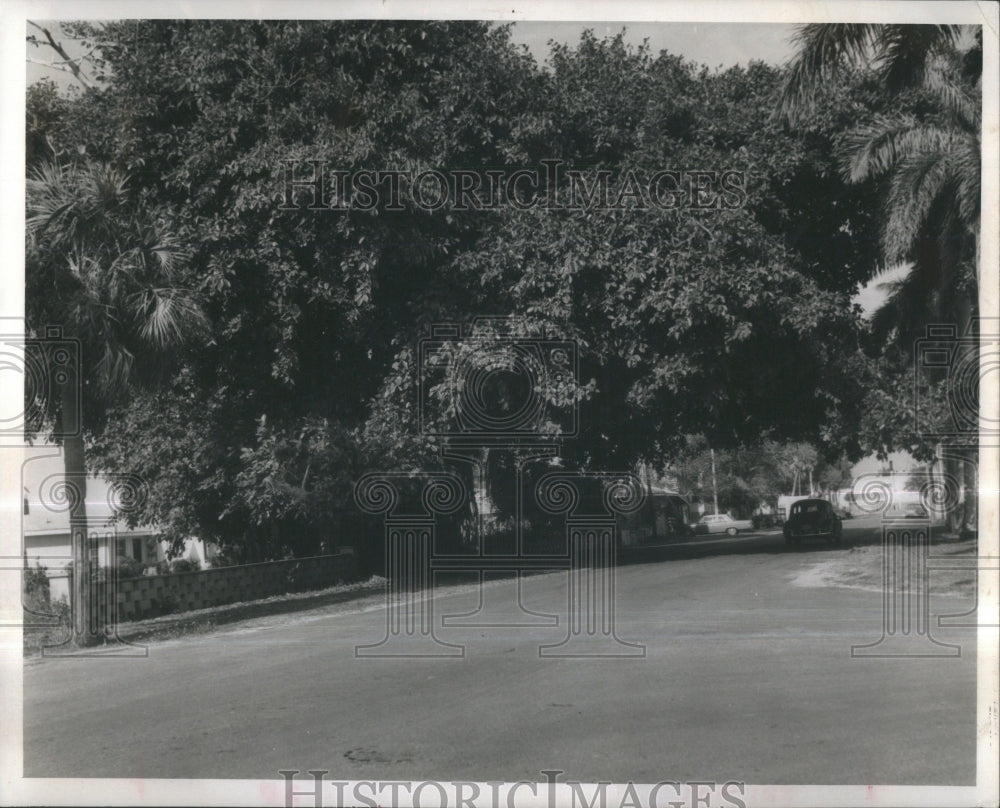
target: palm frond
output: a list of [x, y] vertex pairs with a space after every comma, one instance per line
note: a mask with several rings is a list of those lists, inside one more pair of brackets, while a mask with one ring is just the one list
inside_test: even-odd
[[133, 354], [118, 341], [106, 338], [103, 342], [103, 353], [96, 365], [94, 375], [98, 385], [106, 395], [117, 395], [125, 389], [132, 374], [135, 358]]
[[965, 142], [953, 156], [957, 181], [956, 194], [959, 215], [970, 233], [978, 233], [981, 209], [981, 151], [978, 143]]
[[125, 174], [106, 164], [88, 165], [81, 178], [89, 214], [95, 219], [106, 219], [115, 215], [121, 211], [128, 197], [128, 180]]
[[201, 309], [189, 294], [181, 290], [161, 288], [149, 288], [136, 296], [135, 319], [139, 337], [147, 343], [160, 349], [183, 344], [203, 332], [207, 325], [207, 321]]
[[961, 27], [956, 25], [880, 25], [876, 46], [878, 70], [881, 79], [889, 91], [894, 93], [923, 84], [926, 78], [929, 61], [943, 50], [953, 48], [961, 36]]
[[954, 178], [953, 168], [946, 152], [925, 152], [907, 158], [898, 165], [890, 183], [887, 200], [887, 216], [883, 237], [886, 260], [892, 262], [903, 260], [908, 257], [928, 218], [933, 207], [953, 184]]
[[28, 178], [26, 211], [31, 249], [47, 251], [48, 266], [54, 267], [53, 294], [59, 294], [71, 330], [85, 340], [93, 357], [99, 357], [92, 367], [97, 384], [105, 391], [124, 390], [136, 366], [135, 356], [143, 356], [142, 373], [155, 367], [158, 353], [206, 332], [209, 323], [192, 293], [180, 288], [181, 267], [188, 255], [176, 239], [154, 216], [139, 209], [130, 197], [128, 175], [110, 165], [87, 163], [62, 167], [53, 162], [41, 165]]
[[890, 172], [904, 160], [927, 154], [948, 153], [954, 149], [956, 144], [956, 133], [933, 125], [921, 125], [911, 116], [888, 117], [880, 115], [871, 123], [854, 130], [846, 136], [839, 150], [839, 158], [845, 180], [855, 183]]
[[798, 54], [791, 63], [779, 100], [778, 110], [781, 117], [789, 121], [813, 107], [818, 90], [845, 64], [866, 62], [882, 26], [867, 24], [824, 24], [814, 23], [800, 26], [793, 38], [798, 48]]
[[895, 344], [906, 352], [911, 352], [914, 340], [923, 334], [925, 323], [936, 319], [937, 308], [934, 288], [928, 285], [928, 271], [915, 263], [902, 278], [879, 285], [887, 294], [885, 301], [873, 314], [871, 320], [871, 333], [879, 345]]
[[924, 86], [933, 97], [951, 125], [974, 137], [979, 138], [981, 124], [981, 100], [974, 87], [956, 80], [960, 67], [956, 56], [942, 54], [929, 65], [925, 79]]

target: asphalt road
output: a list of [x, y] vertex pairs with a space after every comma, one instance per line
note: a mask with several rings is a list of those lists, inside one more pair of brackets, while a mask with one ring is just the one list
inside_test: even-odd
[[[544, 658], [538, 648], [567, 636], [567, 574], [553, 573], [523, 578], [522, 602], [530, 610], [559, 616], [559, 624], [530, 627], [440, 625], [440, 617], [474, 611], [481, 595], [474, 586], [439, 590], [433, 604], [439, 639], [464, 646], [464, 658], [357, 658], [355, 645], [377, 642], [386, 635], [386, 611], [381, 605], [335, 614], [302, 613], [279, 621], [151, 645], [148, 659], [50, 659], [24, 666], [24, 749], [26, 777], [277, 778], [279, 769], [326, 769], [334, 779], [542, 780], [541, 769], [561, 769], [565, 778], [584, 781], [737, 780], [760, 784], [973, 784], [975, 776], [975, 637], [971, 630], [934, 628], [936, 638], [962, 645], [959, 658], [851, 658], [851, 645], [876, 641], [882, 632], [881, 593], [857, 589], [803, 586], [792, 583], [820, 561], [849, 550], [818, 545], [786, 551], [778, 533], [694, 541], [617, 567], [617, 637], [645, 645], [645, 656], [628, 658]], [[525, 620], [512, 579], [483, 588], [490, 624]], [[845, 522], [848, 544], [878, 541], [875, 523]], [[959, 598], [934, 597], [931, 613], [963, 611], [973, 605]]]

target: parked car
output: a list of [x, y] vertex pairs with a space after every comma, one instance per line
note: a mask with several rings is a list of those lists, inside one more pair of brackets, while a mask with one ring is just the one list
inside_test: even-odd
[[930, 519], [929, 514], [926, 508], [922, 504], [914, 503], [905, 505], [903, 514], [904, 518], [911, 518]]
[[721, 514], [706, 514], [693, 526], [693, 530], [696, 534], [717, 533], [725, 533], [729, 535], [735, 535], [741, 531], [748, 531], [754, 529], [751, 520], [735, 520], [727, 513]]
[[842, 521], [830, 503], [823, 499], [811, 498], [795, 502], [791, 507], [784, 528], [785, 541], [789, 544], [795, 544], [806, 539], [821, 539], [834, 542], [840, 542], [842, 538]]

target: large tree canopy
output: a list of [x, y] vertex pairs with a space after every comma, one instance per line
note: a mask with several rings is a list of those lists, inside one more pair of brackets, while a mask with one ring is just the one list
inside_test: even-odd
[[[211, 331], [155, 400], [140, 394], [91, 437], [101, 466], [142, 472], [152, 487], [148, 514], [178, 539], [195, 532], [231, 545], [254, 543], [264, 555], [285, 552], [275, 535], [307, 529], [327, 535], [349, 503], [349, 482], [368, 468], [410, 467], [435, 462], [435, 445], [417, 430], [417, 342], [431, 324], [485, 315], [516, 315], [524, 334], [576, 340], [580, 350], [580, 436], [565, 445], [569, 461], [594, 468], [626, 468], [643, 459], [662, 461], [696, 432], [721, 449], [761, 438], [813, 441], [832, 457], [858, 453], [857, 426], [868, 367], [860, 349], [863, 326], [849, 296], [878, 266], [879, 233], [869, 186], [845, 184], [836, 165], [839, 138], [860, 110], [878, 110], [879, 96], [861, 73], [838, 78], [805, 129], [792, 132], [773, 119], [783, 73], [762, 63], [715, 73], [677, 58], [586, 34], [576, 47], [555, 46], [545, 70], [511, 43], [507, 29], [482, 23], [131, 21], [75, 29], [97, 46], [96, 85], [62, 107], [41, 91], [31, 103], [35, 147], [112, 163], [131, 176], [140, 203], [169, 217], [189, 256], [182, 272], [212, 321]], [[312, 189], [298, 186], [287, 205], [284, 162], [307, 180], [315, 160], [329, 172], [463, 170], [484, 186], [489, 172], [544, 171], [545, 160], [561, 160], [558, 178], [494, 209], [427, 208], [405, 194], [397, 207], [383, 193], [374, 205], [338, 210], [310, 208]], [[607, 170], [609, 204], [542, 205], [539, 198], [590, 190]], [[664, 180], [665, 205], [643, 200], [651, 176], [677, 171]]]

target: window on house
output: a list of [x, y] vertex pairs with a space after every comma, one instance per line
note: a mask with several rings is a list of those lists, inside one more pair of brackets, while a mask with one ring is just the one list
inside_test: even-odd
[[138, 561], [143, 561], [143, 545], [142, 540], [138, 538], [134, 538], [132, 541], [132, 557]]

